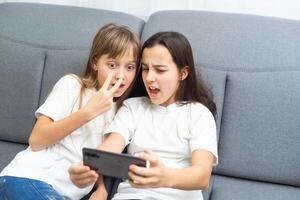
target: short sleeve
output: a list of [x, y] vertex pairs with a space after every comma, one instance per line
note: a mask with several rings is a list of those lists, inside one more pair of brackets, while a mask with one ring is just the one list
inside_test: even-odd
[[108, 127], [105, 132], [105, 134], [113, 133], [117, 133], [121, 135], [124, 139], [125, 141], [125, 145], [128, 145], [130, 141], [133, 136], [135, 128], [134, 123], [134, 115], [133, 108], [129, 100], [126, 100], [118, 111], [112, 122]]
[[75, 105], [76, 103], [79, 98], [80, 87], [81, 87], [79, 80], [73, 76], [71, 75], [67, 75], [63, 77], [55, 84], [55, 85], [49, 95], [45, 101], [38, 109], [35, 113], [35, 115], [37, 118], [42, 114], [54, 120], [55, 121], [57, 121], [70, 115], [75, 107], [78, 109], [78, 105]]
[[190, 129], [189, 142], [191, 150], [191, 152], [195, 150], [200, 149], [206, 150], [210, 152], [214, 155], [214, 160], [213, 164], [216, 165], [218, 162], [217, 142], [216, 127], [216, 123], [212, 114], [206, 107], [201, 104], [193, 104], [191, 107], [190, 114], [191, 118], [190, 123]]

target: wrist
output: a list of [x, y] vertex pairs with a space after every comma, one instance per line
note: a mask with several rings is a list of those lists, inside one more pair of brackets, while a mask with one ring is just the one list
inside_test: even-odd
[[164, 183], [165, 181], [164, 187], [173, 188], [174, 188], [174, 182], [176, 175], [175, 169], [170, 168], [166, 168], [165, 174], [166, 174], [165, 179]]
[[79, 110], [78, 113], [79, 115], [80, 113], [81, 119], [82, 119], [86, 122], [88, 122], [94, 118], [93, 113], [88, 111], [86, 108], [83, 108]]

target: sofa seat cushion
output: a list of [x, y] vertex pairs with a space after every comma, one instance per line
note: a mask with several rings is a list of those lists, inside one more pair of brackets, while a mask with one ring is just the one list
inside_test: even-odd
[[210, 200], [267, 200], [265, 199], [274, 200], [299, 200], [300, 192], [299, 188], [287, 185], [274, 184], [270, 183], [255, 181], [244, 179], [232, 178], [224, 176], [220, 176], [216, 175], [213, 182], [214, 182], [210, 198]]

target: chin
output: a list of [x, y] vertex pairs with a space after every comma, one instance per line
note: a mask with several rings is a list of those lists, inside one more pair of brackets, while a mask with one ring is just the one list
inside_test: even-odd
[[124, 93], [124, 92], [120, 93], [116, 93], [112, 96], [115, 98], [118, 98], [122, 96]]
[[163, 103], [162, 101], [161, 103], [161, 101], [157, 99], [153, 99], [149, 98], [151, 102], [152, 103], [156, 105], [159, 105]]

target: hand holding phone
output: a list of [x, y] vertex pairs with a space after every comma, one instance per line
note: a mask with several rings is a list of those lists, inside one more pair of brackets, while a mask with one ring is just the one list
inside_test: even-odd
[[120, 153], [121, 154], [116, 153], [87, 148], [83, 148], [83, 164], [89, 166], [99, 174], [115, 177], [119, 178], [128, 179], [128, 173], [129, 167], [132, 163], [133, 164], [144, 167], [149, 167], [149, 161], [143, 160], [143, 159], [126, 154]]

